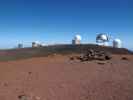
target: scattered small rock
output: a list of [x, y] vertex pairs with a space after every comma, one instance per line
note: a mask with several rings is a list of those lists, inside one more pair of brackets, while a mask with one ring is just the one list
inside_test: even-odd
[[120, 59], [125, 60], [130, 60], [126, 57], [123, 57]]
[[2, 84], [6, 87], [8, 86], [8, 83], [7, 84], [6, 82]]
[[74, 60], [74, 57], [70, 57], [70, 60]]
[[32, 72], [28, 72], [28, 74], [32, 74]]
[[110, 60], [112, 58], [111, 53], [107, 53], [106, 51], [105, 58], [106, 60]]
[[104, 62], [99, 62], [96, 64], [104, 65], [106, 63]]
[[110, 56], [106, 55], [105, 58], [106, 60], [110, 60], [112, 58]]
[[19, 95], [18, 98], [20, 100], [28, 100], [28, 97], [25, 95]]

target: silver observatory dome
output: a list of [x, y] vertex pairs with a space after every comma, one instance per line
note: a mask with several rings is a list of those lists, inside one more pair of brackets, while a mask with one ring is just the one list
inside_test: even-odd
[[121, 48], [122, 46], [122, 41], [121, 40], [117, 38], [118, 39], [114, 39], [113, 42], [113, 47], [116, 48]]

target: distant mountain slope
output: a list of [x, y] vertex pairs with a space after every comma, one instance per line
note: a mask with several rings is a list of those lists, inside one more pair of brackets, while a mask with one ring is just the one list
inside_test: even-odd
[[133, 54], [133, 52], [130, 51], [124, 48], [118, 48], [106, 47], [90, 44], [83, 44], [81, 45], [56, 45], [43, 47], [35, 48], [26, 48], [18, 49], [4, 50], [0, 50], [0, 61], [11, 60], [21, 59], [33, 57], [40, 57], [47, 56], [53, 54], [66, 54], [81, 53], [86, 52], [87, 49], [93, 49], [101, 51], [102, 50], [110, 52], [113, 54]]

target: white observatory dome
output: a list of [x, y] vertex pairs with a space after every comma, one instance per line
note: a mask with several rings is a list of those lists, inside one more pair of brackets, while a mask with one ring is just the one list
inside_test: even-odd
[[119, 39], [114, 39], [113, 42], [113, 47], [117, 48], [121, 48], [122, 46], [122, 41]]
[[108, 36], [105, 34], [98, 34], [96, 38], [97, 42], [98, 41], [104, 42], [102, 41], [108, 41]]
[[101, 33], [97, 35], [96, 40], [96, 41], [99, 45], [108, 46], [109, 38], [107, 34]]
[[36, 44], [40, 44], [40, 42], [39, 41], [35, 41]]
[[101, 40], [106, 40], [104, 41], [108, 40], [107, 36], [103, 34], [102, 36], [101, 34]]
[[74, 45], [78, 45], [82, 43], [81, 42], [82, 39], [80, 35], [76, 35], [72, 41], [73, 46]]
[[82, 39], [80, 35], [76, 35], [75, 37], [75, 41], [76, 40], [82, 41], [80, 40]]
[[40, 47], [40, 42], [38, 41], [34, 41], [36, 42], [32, 42], [32, 47]]
[[44, 43], [41, 43], [41, 46], [48, 46]]

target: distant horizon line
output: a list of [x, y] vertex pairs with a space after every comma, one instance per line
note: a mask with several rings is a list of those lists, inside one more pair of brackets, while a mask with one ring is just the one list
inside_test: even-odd
[[[54, 44], [48, 44], [41, 46], [44, 47], [50, 46], [63, 45], [75, 45], [71, 43], [56, 43]], [[19, 49], [18, 46], [13, 46], [15, 47], [11, 47], [7, 48], [8, 47], [4, 48], [0, 48], [0, 50], [8, 50], [15, 49]], [[80, 44], [75, 44], [78, 45], [88, 45], [86, 44], [91, 45], [98, 45], [100, 44], [92, 43], [82, 43]], [[121, 47], [127, 49], [133, 52], [133, 48], [131, 48]], [[23, 46], [23, 48], [32, 48], [32, 44], [31, 46]], [[104, 46], [107, 47], [114, 47], [111, 45], [107, 45], [109, 46]], [[38, 48], [40, 47], [35, 47]]]

